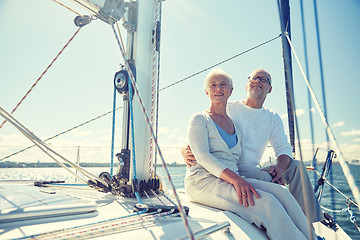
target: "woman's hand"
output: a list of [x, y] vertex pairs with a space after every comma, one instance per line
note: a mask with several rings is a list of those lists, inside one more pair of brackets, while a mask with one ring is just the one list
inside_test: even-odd
[[193, 154], [189, 145], [186, 145], [188, 146], [184, 146], [181, 150], [181, 153], [183, 157], [185, 162], [189, 167], [193, 166], [197, 164], [196, 161], [196, 160]]
[[234, 187], [237, 193], [239, 201], [240, 204], [245, 206], [246, 207], [255, 205], [253, 197], [253, 194], [256, 198], [260, 199], [261, 197], [257, 192], [254, 187], [243, 178], [236, 173], [227, 168], [221, 173], [220, 178], [232, 184]]

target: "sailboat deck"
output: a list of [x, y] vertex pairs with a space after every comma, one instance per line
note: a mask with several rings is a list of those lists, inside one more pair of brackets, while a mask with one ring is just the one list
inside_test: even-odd
[[[142, 238], [147, 239], [174, 239], [187, 237], [187, 232], [179, 214], [171, 214], [164, 212], [149, 214], [137, 214], [133, 212], [134, 206], [137, 202], [137, 199], [116, 197], [108, 193], [101, 193], [87, 187], [60, 188], [56, 187], [40, 188], [27, 183], [21, 185], [7, 182], [1, 184], [0, 192], [1, 200], [0, 234], [2, 239], [25, 238], [47, 239], [52, 238], [70, 239], [75, 238], [102, 238], [106, 235], [106, 239], [130, 237], [134, 239]], [[226, 234], [222, 231], [214, 232], [209, 239], [227, 239], [231, 238], [238, 239], [267, 239], [263, 232], [249, 224], [234, 214], [192, 203], [187, 200], [184, 192], [180, 190], [179, 194], [184, 205], [190, 208], [188, 221], [191, 229], [194, 233], [206, 228], [225, 221], [231, 224], [230, 233]], [[164, 196], [157, 196], [161, 199], [155, 198], [143, 199], [144, 204], [159, 204], [160, 201], [170, 203]]]
[[[0, 223], [0, 234], [2, 239], [12, 239], [16, 238], [31, 239], [71, 239], [75, 238], [88, 239], [120, 239], [140, 239], [179, 239], [187, 236], [187, 231], [179, 214], [172, 214], [167, 211], [138, 214], [133, 212], [134, 206], [138, 201], [134, 198], [120, 198], [107, 193], [98, 192], [86, 186], [63, 186], [37, 187], [28, 182], [10, 182], [2, 181], [0, 189], [0, 204], [1, 208]], [[227, 228], [218, 227], [220, 230], [208, 235], [206, 239], [268, 239], [263, 231], [245, 221], [233, 213], [190, 202], [187, 198], [183, 189], [177, 191], [183, 205], [190, 208], [188, 220], [191, 231], [195, 233], [220, 223], [229, 222], [231, 231], [223, 231]], [[350, 239], [340, 228], [336, 233], [321, 224], [314, 224], [315, 230], [327, 239]], [[165, 197], [161, 195], [143, 199], [144, 204], [153, 205], [158, 205], [162, 204], [171, 205], [171, 202]]]

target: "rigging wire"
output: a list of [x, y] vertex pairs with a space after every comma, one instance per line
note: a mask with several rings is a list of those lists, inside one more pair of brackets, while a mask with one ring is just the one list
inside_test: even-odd
[[[112, 111], [110, 111], [96, 117], [82, 123], [71, 128], [53, 136], [48, 138], [43, 141], [46, 142], [50, 140], [60, 136], [71, 131], [76, 129], [89, 123], [92, 122], [112, 113]], [[32, 148], [37, 145], [32, 145], [30, 146], [25, 148], [11, 154], [4, 157], [0, 159], [0, 163], [3, 159], [4, 160], [20, 153]], [[122, 106], [117, 108], [115, 109], [118, 110], [122, 108]]]
[[122, 37], [121, 36], [121, 32], [117, 21], [116, 23], [115, 23], [117, 28], [120, 42], [123, 48], [124, 49], [125, 49]]
[[354, 179], [346, 162], [343, 156], [342, 152], [334, 135], [330, 126], [327, 121], [319, 103], [311, 86], [306, 76], [298, 58], [295, 50], [288, 36], [287, 37], [288, 41], [291, 47], [291, 49], [294, 55], [297, 62], [299, 68], [302, 74], [306, 84], [311, 94], [312, 98], [314, 102], [321, 119], [322, 120], [327, 132], [328, 136], [329, 136], [331, 141], [335, 148], [335, 152], [336, 152], [345, 177], [346, 177], [348, 183], [360, 211], [359, 202], [360, 204], [360, 193], [358, 188], [355, 183]]
[[[320, 73], [321, 87], [323, 103], [324, 115], [328, 122], [327, 108], [325, 90], [324, 76], [322, 60], [322, 54], [320, 41], [319, 24], [318, 18], [317, 5], [316, 0], [313, 0], [314, 10], [314, 14], [316, 31], [317, 47], [318, 51], [319, 65]], [[331, 201], [334, 209], [336, 208], [335, 205], [335, 198], [334, 193], [335, 192], [331, 191]], [[326, 130], [325, 129], [325, 133], [328, 151], [330, 148], [329, 136]], [[330, 169], [330, 175], [329, 173], [330, 180], [332, 183], [333, 179], [332, 169]], [[336, 217], [335, 213], [333, 217], [336, 222]]]
[[[299, 166], [300, 172], [300, 181], [303, 186], [305, 186], [305, 178], [306, 170], [303, 159], [300, 138], [299, 123], [298, 125], [297, 117], [295, 111], [296, 109], [295, 102], [293, 85], [292, 64], [292, 60], [290, 46], [286, 38], [290, 38], [291, 29], [290, 22], [290, 10], [289, 1], [277, 1], [280, 19], [282, 51], [284, 65], [285, 81], [286, 94], [288, 117], [290, 140], [294, 157], [295, 157], [295, 130], [298, 144], [298, 150], [300, 158], [300, 162]], [[307, 219], [308, 235], [309, 239], [313, 240], [312, 227], [310, 216], [309, 201], [308, 193], [305, 188], [302, 188], [302, 195], [304, 200], [305, 210], [305, 214]], [[295, 129], [293, 128], [295, 123]]]
[[[24, 96], [11, 112], [12, 115], [18, 108], [26, 98], [31, 92], [38, 83], [51, 67], [58, 58], [64, 51], [75, 37], [79, 32], [81, 29], [82, 28], [78, 28], [71, 38], [68, 41], [56, 56], [46, 68], [42, 73], [40, 76], [26, 93]], [[6, 122], [6, 120], [4, 120], [0, 126], [0, 130], [3, 127]]]
[[[325, 90], [324, 76], [322, 60], [322, 54], [320, 41], [319, 24], [318, 18], [317, 5], [316, 0], [313, 0], [314, 10], [314, 14], [316, 31], [317, 47], [318, 51], [319, 65], [320, 74], [321, 86], [322, 96], [323, 102], [324, 116], [326, 120], [327, 121], [328, 121], [327, 108]], [[329, 134], [325, 129], [325, 133], [327, 145], [328, 150], [330, 150]], [[335, 200], [334, 193], [335, 192], [331, 191], [331, 200], [334, 210], [335, 208]], [[330, 180], [332, 183], [333, 179], [332, 169], [330, 169]], [[336, 215], [334, 215], [334, 219], [336, 222]]]
[[233, 56], [214, 64], [204, 69], [192, 74], [189, 76], [182, 79], [178, 81], [168, 85], [164, 87], [159, 90], [160, 91], [164, 90], [172, 86], [189, 79], [204, 72], [222, 64], [240, 56], [253, 50], [254, 50], [259, 47], [269, 43], [276, 39], [281, 37], [281, 34], [279, 34], [279, 35], [266, 41], [248, 49]]
[[[214, 67], [222, 64], [233, 59], [251, 51], [254, 50], [259, 47], [271, 42], [275, 40], [281, 36], [281, 33], [279, 36], [275, 37], [257, 45], [251, 48], [241, 52], [231, 57], [221, 61], [211, 66], [192, 74], [182, 79], [168, 85], [158, 90], [158, 92], [166, 89], [176, 85], [204, 72]], [[76, 129], [89, 123], [105, 116], [113, 112], [109, 111], [107, 112], [87, 121], [71, 128], [44, 140], [45, 141], [47, 141], [53, 139], [71, 131]], [[35, 146], [36, 145], [32, 145], [23, 149], [6, 156], [0, 159], [0, 161], [4, 160], [18, 154], [27, 150]], [[123, 48], [124, 49], [121, 36], [120, 34], [120, 43]], [[118, 107], [120, 108], [116, 108], [117, 111], [123, 107]], [[119, 28], [117, 24], [118, 30], [119, 32]], [[158, 71], [158, 74], [160, 74], [160, 71]], [[160, 55], [159, 53], [159, 57], [160, 59]]]
[[[113, 176], [114, 157], [115, 139], [115, 126], [116, 114], [115, 116], [116, 108], [116, 99], [117, 91], [115, 86], [114, 85], [113, 101], [112, 120], [112, 132], [111, 147], [110, 166], [110, 176]], [[117, 21], [116, 24], [119, 36], [122, 46], [124, 46], [123, 43], [120, 30], [118, 23]]]
[[[310, 75], [309, 71], [307, 49], [306, 33], [305, 28], [305, 20], [303, 6], [303, 0], [300, 0], [301, 17], [302, 25], [303, 40], [304, 48], [304, 58], [306, 75], [310, 83], [310, 80], [309, 75]], [[315, 148], [314, 143], [315, 142], [313, 122], [312, 111], [311, 112], [312, 105], [310, 92], [308, 90], [308, 104], [309, 114], [310, 130], [311, 136], [312, 150], [312, 154], [313, 156], [315, 152]], [[315, 162], [314, 160], [313, 165], [316, 169], [316, 161]]]
[[[341, 195], [348, 201], [349, 201], [353, 204], [359, 208], [359, 205], [350, 198], [348, 197], [337, 188], [331, 183], [325, 179], [324, 180], [327, 184]], [[314, 170], [314, 171], [318, 176], [322, 176], [321, 175], [318, 171]]]
[[[317, 44], [318, 53], [319, 61], [320, 74], [321, 84], [322, 94], [323, 100], [324, 116], [327, 120], [328, 119], [327, 114], [327, 109], [325, 92], [325, 88], [324, 77], [322, 59], [321, 49], [320, 38], [319, 28], [318, 17], [316, 0], [313, 0], [314, 9], [315, 23], [316, 28]], [[328, 149], [329, 151], [329, 136], [327, 130], [325, 133], [327, 142]]]
[[[51, 158], [61, 166], [72, 174], [73, 174], [77, 177], [80, 177], [73, 172], [64, 164], [57, 160], [54, 156], [50, 154], [50, 152], [60, 158], [87, 177], [92, 180], [95, 180], [100, 182], [106, 186], [108, 186], [106, 182], [99, 178], [95, 176], [86, 170], [79, 166], [73, 163], [56, 152], [48, 145], [34, 134], [28, 129], [14, 118], [12, 115], [7, 112], [1, 107], [0, 108], [0, 115], [6, 119], [8, 121], [37, 146], [47, 155]], [[86, 183], [87, 183], [87, 181], [81, 178], [80, 179]]]

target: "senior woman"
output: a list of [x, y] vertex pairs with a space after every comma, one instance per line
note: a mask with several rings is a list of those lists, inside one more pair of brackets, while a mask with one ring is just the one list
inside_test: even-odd
[[[285, 187], [278, 184], [240, 176], [237, 165], [241, 166], [242, 142], [243, 141], [240, 127], [236, 125], [226, 113], [226, 106], [233, 89], [232, 78], [220, 69], [213, 69], [207, 76], [204, 83], [205, 91], [210, 101], [210, 107], [203, 112], [195, 113], [189, 121], [188, 133], [189, 143], [193, 153], [199, 164], [187, 168], [185, 179], [185, 188], [191, 201], [196, 202], [217, 208], [234, 212], [247, 221], [265, 230], [268, 237], [275, 240], [290, 239], [307, 239], [308, 233], [307, 220], [300, 207], [289, 191]], [[312, 231], [313, 239], [317, 239], [316, 234]]]

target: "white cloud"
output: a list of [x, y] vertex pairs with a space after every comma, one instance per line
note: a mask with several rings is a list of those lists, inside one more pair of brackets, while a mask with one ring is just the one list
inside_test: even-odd
[[[345, 143], [340, 145], [340, 149], [346, 161], [350, 161], [354, 159], [360, 159], [360, 144], [356, 143]], [[310, 139], [302, 139], [301, 142], [302, 157], [303, 161], [307, 162], [311, 162], [313, 159], [313, 149], [312, 144]], [[315, 151], [318, 147], [319, 149], [316, 156], [317, 162], [324, 162], [327, 156], [327, 148], [328, 144], [324, 141], [325, 142], [315, 143], [314, 145]], [[262, 163], [269, 161], [269, 157], [274, 158], [274, 153], [272, 148], [268, 147], [265, 152], [262, 161]], [[295, 159], [300, 160], [300, 156], [299, 151], [298, 144], [296, 141], [295, 145], [296, 153]], [[335, 150], [334, 145], [333, 147], [331, 143], [329, 148]], [[339, 161], [339, 156], [336, 158], [334, 158], [334, 161]], [[357, 140], [360, 142], [360, 139]]]
[[179, 133], [180, 131], [180, 129], [178, 128], [176, 128], [171, 131], [174, 133]]
[[75, 130], [72, 134], [77, 137], [87, 137], [91, 135], [91, 131], [87, 131]]
[[305, 114], [305, 111], [302, 109], [297, 109], [296, 112], [296, 116], [301, 116]]
[[353, 136], [360, 135], [360, 130], [356, 130], [354, 129], [350, 131], [349, 131], [346, 132], [346, 131], [339, 133], [343, 136]]
[[159, 126], [159, 134], [163, 134], [166, 135], [170, 133], [171, 132], [170, 129], [169, 129], [166, 127], [161, 126], [160, 128]]
[[[306, 112], [302, 109], [298, 109], [294, 112], [296, 112], [296, 116], [298, 117], [304, 115]], [[280, 115], [280, 118], [283, 119], [287, 119], [288, 115], [287, 113]]]
[[345, 122], [341, 121], [338, 122], [332, 125], [332, 127], [340, 127], [345, 125]]

